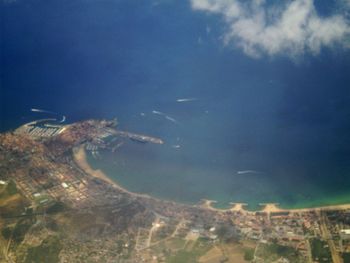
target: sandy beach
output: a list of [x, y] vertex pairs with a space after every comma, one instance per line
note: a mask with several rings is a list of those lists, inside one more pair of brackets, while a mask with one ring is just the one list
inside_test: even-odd
[[104, 173], [100, 170], [94, 170], [90, 165], [87, 160], [87, 158], [85, 150], [83, 145], [78, 148], [74, 149], [73, 154], [74, 160], [75, 162], [83, 171], [91, 176], [98, 178], [110, 184], [114, 187], [121, 191], [125, 192], [133, 196], [139, 197], [150, 198], [150, 196], [142, 194], [131, 192], [124, 188], [119, 185], [119, 184], [112, 180]]
[[293, 213], [297, 213], [314, 211], [341, 210], [345, 210], [350, 209], [350, 204], [345, 204], [325, 206], [307, 208], [285, 209], [279, 207], [277, 203], [268, 203], [260, 204], [262, 208], [261, 210], [252, 211], [244, 209], [246, 208], [244, 207], [248, 205], [244, 203], [231, 203], [233, 207], [226, 209], [222, 209], [213, 207], [213, 204], [217, 202], [213, 200], [211, 200], [203, 199], [201, 205], [200, 203], [200, 207], [211, 210], [221, 212], [242, 212], [247, 213], [264, 212], [269, 214], [272, 213], [288, 212]]
[[[233, 207], [226, 209], [221, 209], [213, 207], [213, 205], [217, 201], [203, 199], [201, 204], [198, 206], [206, 209], [213, 210], [219, 212], [226, 212], [231, 211], [238, 212], [238, 211], [247, 213], [262, 212], [270, 213], [287, 212], [296, 213], [303, 212], [327, 210], [345, 210], [350, 209], [350, 204], [345, 204], [325, 206], [307, 208], [285, 209], [281, 208], [275, 203], [268, 203], [260, 204], [263, 209], [255, 211], [250, 211], [245, 209], [246, 203], [231, 203]], [[152, 198], [148, 195], [144, 194], [140, 194], [129, 191], [121, 186], [110, 178], [100, 170], [95, 170], [89, 165], [84, 147], [85, 146], [81, 146], [73, 151], [74, 159], [76, 163], [83, 171], [92, 176], [100, 179], [112, 185], [119, 190], [127, 193], [133, 196], [147, 198]]]
[[322, 211], [329, 210], [345, 210], [350, 209], [350, 204], [342, 204], [338, 205], [323, 206], [319, 207], [306, 208], [294, 209], [281, 209], [277, 207], [274, 209], [277, 209], [277, 212], [281, 211], [298, 212], [316, 211], [319, 211], [324, 210]]

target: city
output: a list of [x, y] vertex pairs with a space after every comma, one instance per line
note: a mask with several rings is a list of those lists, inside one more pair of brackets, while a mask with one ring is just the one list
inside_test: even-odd
[[233, 262], [350, 262], [350, 209], [348, 205], [320, 208], [287, 210], [279, 209], [275, 204], [263, 204], [262, 211], [249, 211], [244, 209], [245, 204], [233, 204], [231, 209], [222, 210], [212, 207], [213, 201], [206, 200], [194, 206], [161, 200], [147, 195], [130, 192], [114, 183], [101, 172], [90, 167], [86, 160], [87, 152], [96, 152], [100, 149], [117, 150], [118, 145], [128, 140], [162, 144], [163, 140], [143, 135], [138, 135], [117, 130], [115, 121], [105, 121], [90, 120], [68, 125], [58, 126], [31, 124], [22, 126], [13, 132], [0, 134], [0, 219], [1, 233], [0, 244], [1, 248], [0, 259], [4, 262], [33, 262], [31, 258], [40, 258], [54, 262]]

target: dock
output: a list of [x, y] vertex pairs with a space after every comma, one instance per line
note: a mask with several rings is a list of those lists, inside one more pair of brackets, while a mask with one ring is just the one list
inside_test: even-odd
[[164, 141], [158, 138], [148, 136], [144, 135], [136, 134], [124, 131], [118, 131], [118, 129], [115, 133], [115, 135], [126, 138], [136, 141], [144, 143], [148, 142], [158, 144], [164, 144]]

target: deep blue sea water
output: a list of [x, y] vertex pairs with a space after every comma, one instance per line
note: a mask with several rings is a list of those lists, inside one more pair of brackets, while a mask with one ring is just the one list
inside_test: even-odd
[[[350, 51], [324, 50], [317, 56], [305, 56], [295, 61], [283, 56], [258, 59], [247, 57], [241, 50], [224, 46], [221, 40], [225, 26], [220, 17], [192, 11], [188, 1], [59, 0], [47, 1], [37, 0], [19, 1], [1, 4], [1, 37], [0, 130], [12, 129], [24, 122], [44, 116], [30, 112], [30, 108], [43, 108], [66, 115], [69, 122], [90, 118], [107, 118], [118, 117], [121, 129], [158, 136], [166, 141], [165, 145], [142, 145], [129, 143], [114, 154], [102, 153], [102, 160], [91, 162], [97, 168], [102, 168], [113, 178], [129, 189], [183, 202], [196, 202], [202, 198], [216, 199], [222, 202], [242, 201], [254, 204], [271, 201], [287, 206], [316, 205], [350, 201], [350, 88]], [[160, 111], [179, 121], [175, 123], [159, 115], [151, 114], [153, 110]], [[175, 102], [179, 98], [198, 98], [198, 100], [185, 103]], [[318, 8], [326, 14], [328, 9], [324, 4]], [[258, 172], [238, 174], [244, 170], [253, 170]]]

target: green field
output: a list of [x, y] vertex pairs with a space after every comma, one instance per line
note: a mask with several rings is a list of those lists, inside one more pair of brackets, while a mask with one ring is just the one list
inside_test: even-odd
[[332, 263], [332, 260], [331, 253], [328, 247], [327, 242], [323, 241], [315, 238], [311, 240], [311, 244], [312, 254], [313, 260], [317, 261], [321, 263]]
[[42, 242], [39, 246], [31, 247], [28, 249], [26, 258], [25, 263], [29, 263], [46, 262], [55, 263], [59, 261], [59, 257], [58, 256], [62, 248], [62, 246], [60, 242], [59, 237], [55, 236], [49, 236], [49, 237], [42, 241]]
[[263, 244], [259, 245], [259, 249], [257, 251], [256, 256], [262, 259], [266, 262], [272, 262], [282, 258], [289, 260], [289, 262], [294, 263], [303, 262], [298, 252], [298, 251], [291, 247], [285, 246], [280, 245], [275, 243], [270, 243], [272, 244]]

